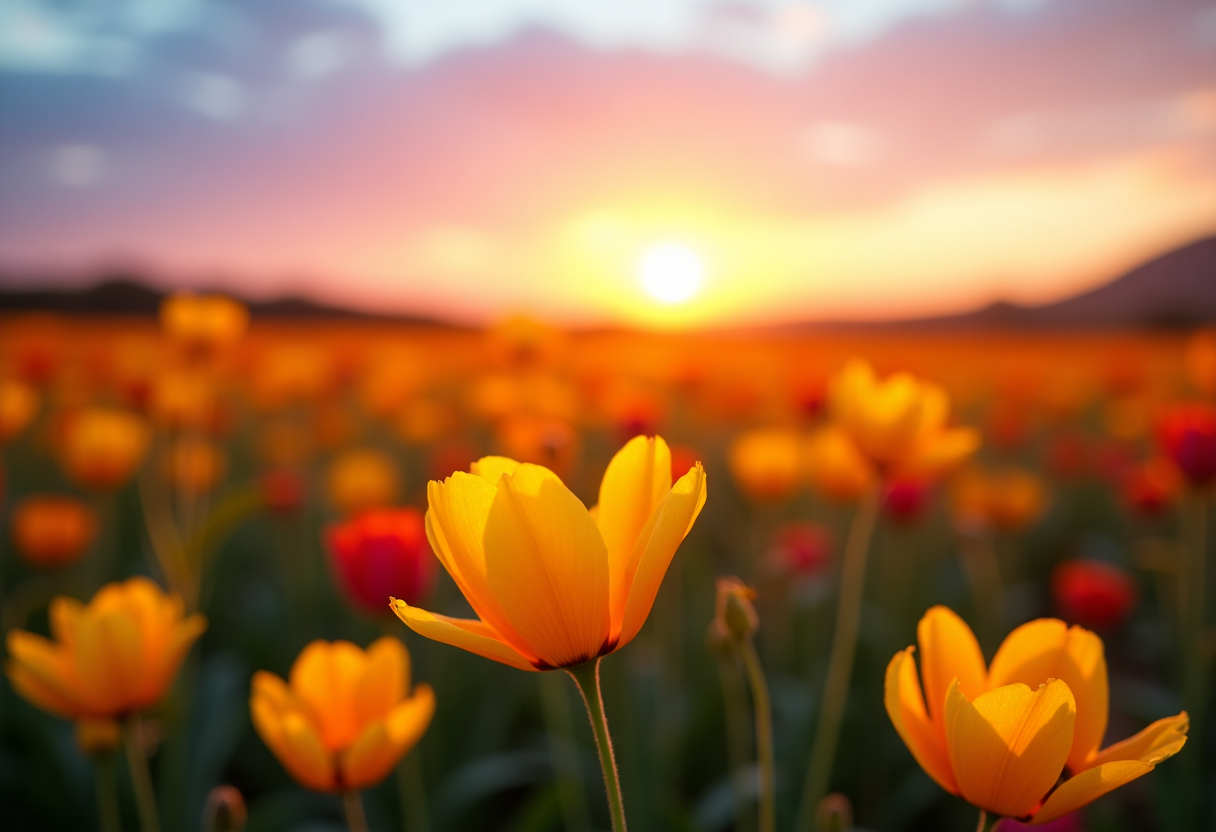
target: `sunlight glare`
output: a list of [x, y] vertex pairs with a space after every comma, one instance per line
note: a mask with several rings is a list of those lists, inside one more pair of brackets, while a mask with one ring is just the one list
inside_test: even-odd
[[696, 294], [700, 287], [704, 274], [704, 266], [698, 254], [686, 245], [675, 243], [665, 243], [649, 249], [642, 259], [639, 268], [639, 278], [646, 291], [657, 300], [666, 304], [677, 304], [688, 300]]

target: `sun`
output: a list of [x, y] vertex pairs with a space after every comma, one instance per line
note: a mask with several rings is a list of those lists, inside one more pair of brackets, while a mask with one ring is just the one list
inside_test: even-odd
[[699, 255], [692, 248], [680, 243], [664, 243], [653, 247], [646, 251], [639, 264], [638, 273], [641, 284], [652, 297], [665, 304], [679, 304], [692, 298], [700, 288], [705, 272], [704, 265]]

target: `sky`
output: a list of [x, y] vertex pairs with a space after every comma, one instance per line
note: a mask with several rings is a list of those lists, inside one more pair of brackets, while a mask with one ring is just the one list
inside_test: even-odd
[[1103, 283], [1143, 260], [1216, 231], [1216, 6], [1207, 0], [619, 0], [256, 0], [0, 0], [0, 273], [7, 284], [81, 284], [109, 267], [135, 267], [165, 286], [226, 288], [254, 298], [301, 292], [324, 302], [478, 322], [521, 311], [567, 323], [684, 326], [907, 317], [965, 311], [996, 300], [1043, 304]]

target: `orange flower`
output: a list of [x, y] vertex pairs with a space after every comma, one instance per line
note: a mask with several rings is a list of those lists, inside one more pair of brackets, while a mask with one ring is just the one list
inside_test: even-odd
[[143, 421], [129, 412], [98, 407], [92, 407], [70, 414], [64, 422], [60, 448], [63, 467], [74, 481], [87, 488], [106, 490], [119, 487], [129, 479], [142, 462], [149, 442], [148, 431]]
[[735, 485], [747, 498], [757, 501], [781, 501], [792, 495], [802, 483], [805, 459], [803, 440], [796, 431], [774, 428], [748, 431], [736, 437], [730, 445], [728, 463]]
[[206, 618], [197, 614], [185, 617], [181, 598], [166, 594], [149, 579], [138, 577], [122, 583], [111, 583], [102, 588], [87, 605], [62, 595], [53, 600], [49, 610], [53, 641], [28, 632], [14, 629], [7, 634], [8, 661], [5, 669], [15, 690], [36, 706], [67, 719], [116, 718], [146, 709], [160, 700], [168, 689], [192, 644], [206, 628]]
[[160, 315], [162, 328], [169, 338], [192, 350], [208, 350], [224, 348], [237, 343], [244, 334], [248, 324], [248, 312], [242, 304], [229, 298], [216, 295], [197, 295], [183, 291], [166, 298], [161, 304]]
[[825, 427], [813, 433], [806, 445], [807, 471], [811, 486], [820, 494], [828, 499], [839, 502], [852, 502], [858, 500], [868, 490], [876, 475], [873, 465], [841, 429], [834, 427]]
[[4, 444], [22, 432], [37, 411], [38, 405], [38, 395], [32, 387], [19, 381], [7, 380], [0, 382], [0, 444]]
[[358, 449], [345, 452], [330, 465], [327, 476], [327, 490], [330, 501], [344, 514], [353, 514], [367, 509], [391, 505], [396, 498], [398, 490], [398, 475], [395, 465], [383, 452], [370, 449]]
[[1016, 531], [1026, 528], [1041, 517], [1047, 505], [1047, 490], [1041, 479], [1024, 469], [1008, 467], [989, 471], [971, 468], [961, 473], [952, 484], [951, 493], [952, 508], [957, 521], [965, 525], [991, 526], [1004, 531]]
[[905, 373], [898, 373], [880, 381], [866, 362], [855, 360], [848, 364], [831, 380], [830, 401], [833, 421], [871, 462], [884, 471], [912, 475], [928, 476], [942, 472], [965, 460], [979, 445], [979, 434], [971, 428], [952, 428], [948, 426], [949, 400], [943, 389]]
[[209, 492], [224, 475], [227, 465], [223, 450], [214, 443], [206, 440], [186, 438], [180, 440], [173, 444], [169, 460], [169, 477], [174, 486], [183, 493], [197, 495]]
[[31, 495], [14, 507], [10, 523], [15, 547], [24, 560], [32, 566], [43, 568], [61, 567], [76, 561], [90, 545], [96, 536], [98, 525], [97, 512], [79, 500], [62, 495]]
[[[1108, 681], [1102, 640], [1093, 633], [1051, 618], [1032, 621], [1010, 632], [988, 668], [971, 629], [952, 610], [939, 606], [928, 610], [917, 628], [921, 654], [919, 680], [912, 646], [896, 654], [887, 668], [885, 702], [889, 717], [918, 763], [941, 787], [988, 812], [1042, 824], [1067, 814], [1147, 772], [1183, 748], [1189, 720], [1185, 712], [1155, 722], [1131, 738], [1100, 750], [1108, 719]], [[1071, 776], [1056, 785], [1066, 767]]]
[[254, 676], [250, 707], [256, 731], [291, 775], [303, 786], [322, 792], [352, 792], [378, 784], [422, 737], [430, 723], [436, 705], [430, 685], [420, 684], [411, 691], [410, 656], [398, 638], [385, 636], [372, 643], [366, 651], [347, 641], [314, 641], [302, 650], [292, 667], [288, 683], [273, 673], [259, 671]]
[[672, 486], [670, 451], [662, 438], [635, 437], [614, 456], [602, 478], [598, 504], [589, 511], [549, 469], [500, 457], [486, 457], [473, 464], [470, 473], [457, 472], [443, 482], [429, 483], [426, 528], [433, 549], [478, 616], [472, 620], [436, 615], [394, 598], [392, 608], [405, 623], [420, 634], [527, 671], [576, 666], [621, 648], [635, 637], [646, 620], [670, 561], [704, 505], [706, 489], [705, 473], [699, 462]]

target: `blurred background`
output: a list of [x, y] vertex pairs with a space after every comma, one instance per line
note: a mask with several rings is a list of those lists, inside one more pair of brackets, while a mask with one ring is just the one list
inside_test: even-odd
[[[597, 759], [574, 688], [556, 673], [537, 678], [416, 636], [365, 599], [386, 587], [349, 570], [332, 531], [382, 509], [426, 511], [426, 485], [491, 452], [551, 466], [589, 506], [611, 455], [633, 435], [661, 433], [673, 447], [674, 475], [703, 460], [711, 494], [638, 641], [604, 662], [607, 705], [634, 830], [754, 830], [754, 794], [730, 775], [749, 766], [751, 736], [729, 715], [735, 672], [705, 648], [717, 575], [737, 575], [758, 589], [759, 644], [776, 718], [778, 828], [793, 828], [836, 621], [838, 556], [860, 497], [858, 474], [814, 441], [832, 421], [831, 378], [851, 357], [940, 383], [952, 400], [951, 422], [980, 430], [981, 450], [949, 475], [888, 482], [872, 552], [856, 664], [831, 788], [850, 800], [859, 830], [972, 829], [975, 811], [936, 786], [917, 766], [882, 710], [882, 672], [930, 604], [948, 603], [975, 628], [988, 656], [1013, 625], [1052, 614], [1101, 633], [1111, 669], [1111, 742], [1186, 707], [1194, 719], [1185, 756], [1067, 820], [1069, 831], [1214, 829], [1209, 608], [1192, 631], [1178, 625], [1181, 550], [1208, 564], [1216, 433], [1216, 7], [1207, 0], [658, 0], [597, 4], [557, 0], [106, 0], [0, 0], [0, 583], [3, 628], [48, 633], [52, 597], [88, 598], [106, 582], [148, 574], [211, 619], [145, 737], [166, 830], [198, 830], [211, 787], [230, 782], [245, 794], [251, 831], [343, 829], [339, 801], [296, 785], [254, 732], [247, 708], [253, 671], [286, 673], [310, 639], [401, 637], [438, 702], [434, 724], [413, 754], [416, 794], [394, 777], [366, 794], [371, 829], [518, 831], [607, 829]], [[40, 712], [4, 684], [0, 697], [0, 827], [17, 830], [99, 829], [92, 766], [66, 721]], [[415, 588], [428, 610], [467, 615], [465, 600], [433, 558], [414, 517], [394, 545], [438, 574]], [[118, 774], [122, 828], [136, 828], [132, 784]], [[173, 579], [172, 553], [187, 552], [193, 572]], [[186, 291], [235, 299], [192, 307]]]

